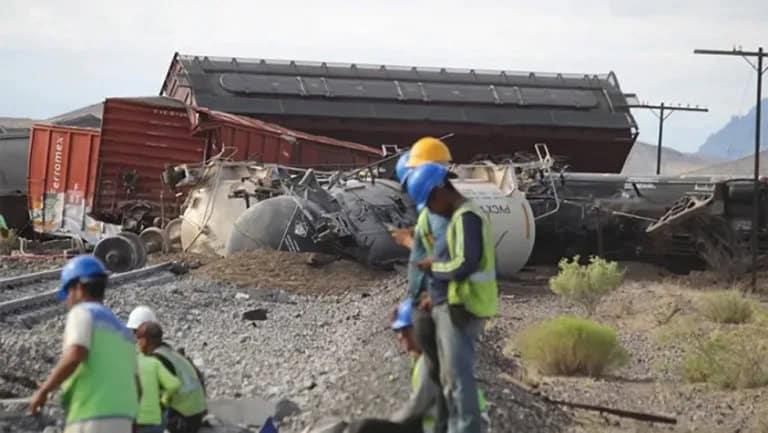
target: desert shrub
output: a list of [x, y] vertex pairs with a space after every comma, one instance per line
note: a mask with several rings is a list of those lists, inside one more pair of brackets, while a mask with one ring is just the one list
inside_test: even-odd
[[702, 315], [713, 322], [728, 324], [739, 324], [748, 322], [752, 319], [753, 313], [753, 304], [749, 299], [745, 299], [741, 294], [734, 290], [721, 292], [710, 294], [703, 297], [699, 306], [699, 310]]
[[601, 299], [607, 294], [619, 287], [622, 283], [625, 271], [619, 267], [618, 263], [592, 256], [588, 265], [579, 265], [579, 255], [569, 261], [566, 257], [559, 262], [559, 271], [558, 275], [550, 279], [550, 287], [552, 291], [572, 302], [582, 306], [591, 317]]
[[690, 382], [704, 382], [711, 383], [723, 389], [735, 389], [761, 387], [768, 384], [768, 365], [764, 362], [768, 354], [765, 342], [765, 335], [757, 335], [748, 329], [740, 329], [728, 332], [716, 332], [704, 338], [695, 339], [690, 345], [682, 363], [682, 372], [684, 379]]
[[569, 316], [561, 316], [532, 326], [521, 333], [515, 342], [523, 360], [535, 366], [541, 373], [549, 375], [577, 375], [598, 376], [604, 372], [624, 365], [628, 359], [628, 354], [619, 342], [616, 332], [612, 328], [587, 319]]

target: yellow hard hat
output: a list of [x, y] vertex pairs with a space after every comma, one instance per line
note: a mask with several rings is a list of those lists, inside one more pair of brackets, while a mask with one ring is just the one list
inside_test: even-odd
[[412, 168], [417, 167], [428, 162], [447, 163], [452, 161], [452, 157], [450, 151], [444, 142], [434, 137], [423, 137], [414, 143], [410, 150], [410, 157], [405, 167]]

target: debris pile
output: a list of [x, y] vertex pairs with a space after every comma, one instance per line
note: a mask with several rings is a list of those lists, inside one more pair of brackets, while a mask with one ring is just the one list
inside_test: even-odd
[[244, 289], [279, 289], [297, 293], [322, 295], [339, 294], [351, 291], [361, 291], [377, 285], [392, 274], [386, 272], [371, 270], [357, 263], [346, 260], [338, 260], [310, 253], [295, 253], [279, 251], [261, 250], [262, 251], [241, 252], [215, 261], [195, 272], [198, 276], [234, 285]]

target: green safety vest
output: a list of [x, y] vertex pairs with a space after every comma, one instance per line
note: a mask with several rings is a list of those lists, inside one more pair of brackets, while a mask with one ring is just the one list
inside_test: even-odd
[[61, 393], [62, 404], [66, 411], [66, 424], [104, 418], [122, 418], [135, 419], [138, 411], [138, 393], [135, 380], [137, 363], [132, 334], [107, 307], [101, 304], [89, 302], [81, 304], [74, 308], [86, 308], [93, 320], [91, 342], [87, 358], [81, 362], [73, 374], [62, 384]]
[[[412, 391], [416, 391], [419, 386], [420, 371], [425, 361], [422, 354], [413, 364], [411, 381], [412, 387]], [[487, 412], [487, 401], [482, 390], [478, 389], [478, 402], [481, 413]], [[435, 420], [433, 415], [429, 414], [424, 416], [423, 421], [423, 425], [425, 429], [430, 429], [433, 427]]]
[[434, 246], [434, 242], [431, 235], [431, 229], [429, 224], [429, 220], [428, 209], [424, 208], [419, 214], [417, 220], [415, 228], [415, 234], [420, 237], [422, 244], [427, 252], [427, 256], [431, 257], [433, 254]]
[[205, 412], [207, 408], [206, 400], [203, 387], [201, 382], [194, 367], [189, 360], [174, 350], [167, 346], [160, 346], [154, 350], [154, 354], [161, 356], [167, 360], [173, 365], [176, 375], [181, 382], [181, 386], [170, 402], [170, 407], [184, 416], [190, 416], [199, 414]]
[[162, 409], [161, 405], [167, 405], [168, 401], [181, 386], [180, 380], [175, 376], [156, 358], [139, 353], [138, 355], [139, 375], [140, 381], [142, 388], [142, 393], [136, 423], [140, 425], [162, 425]]
[[464, 245], [463, 214], [471, 212], [479, 216], [482, 222], [483, 250], [478, 270], [467, 278], [460, 281], [450, 281], [448, 287], [448, 305], [461, 305], [469, 312], [480, 318], [487, 318], [496, 314], [498, 306], [498, 291], [495, 267], [495, 250], [491, 235], [490, 224], [486, 214], [471, 201], [467, 199], [452, 215], [447, 232], [447, 243], [449, 250], [450, 260], [446, 262], [435, 262], [432, 266], [433, 271], [442, 272], [451, 272], [457, 269], [464, 261]]

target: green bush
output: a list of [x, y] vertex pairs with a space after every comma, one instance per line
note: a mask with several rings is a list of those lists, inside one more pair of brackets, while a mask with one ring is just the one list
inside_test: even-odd
[[699, 310], [702, 315], [713, 322], [728, 324], [739, 324], [748, 322], [752, 319], [753, 313], [753, 304], [749, 299], [745, 299], [741, 294], [734, 290], [733, 291], [721, 292], [711, 294], [704, 296], [699, 306]]
[[598, 376], [604, 372], [623, 365], [628, 361], [629, 355], [619, 342], [616, 332], [612, 328], [587, 319], [569, 316], [561, 316], [535, 325], [522, 332], [516, 340], [517, 347], [524, 361], [535, 365], [541, 373], [551, 375], [577, 375]]
[[579, 264], [579, 258], [578, 254], [570, 262], [566, 257], [559, 262], [559, 271], [558, 275], [550, 279], [550, 289], [571, 302], [581, 305], [586, 310], [587, 314], [591, 316], [602, 298], [607, 294], [619, 287], [623, 280], [625, 270], [620, 269], [617, 262], [610, 262], [598, 257], [591, 257], [589, 264], [583, 266]]
[[[768, 352], [763, 339], [744, 328], [726, 333], [717, 332], [707, 337], [695, 340], [690, 346], [682, 364], [683, 376], [689, 382], [704, 382], [711, 383], [723, 389], [730, 389], [753, 388], [768, 385], [768, 366], [765, 362]], [[762, 344], [758, 343], [762, 339]]]

